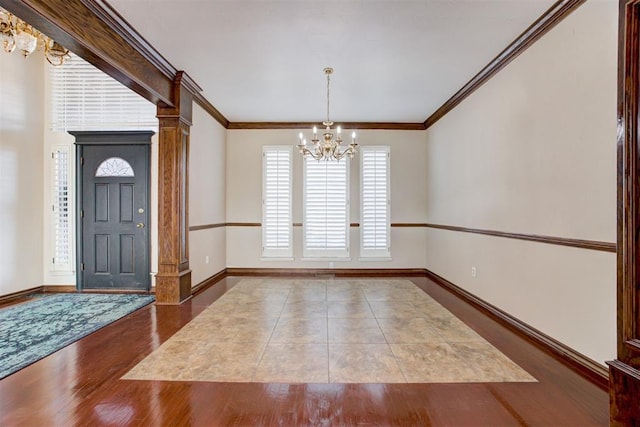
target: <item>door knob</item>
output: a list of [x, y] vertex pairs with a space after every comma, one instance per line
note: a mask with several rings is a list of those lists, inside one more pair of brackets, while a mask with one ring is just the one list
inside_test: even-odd
[[144, 228], [145, 224], [144, 226], [144, 223], [137, 223], [136, 226], [138, 228]]

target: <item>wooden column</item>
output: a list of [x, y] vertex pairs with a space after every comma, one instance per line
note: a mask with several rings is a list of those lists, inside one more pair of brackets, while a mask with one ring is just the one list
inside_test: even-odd
[[640, 302], [639, 298], [640, 294], [640, 161], [638, 112], [640, 111], [640, 0], [620, 0], [619, 29], [618, 102], [618, 160], [617, 217], [618, 221], [617, 244], [617, 359], [608, 363], [610, 370], [609, 380], [610, 402], [610, 426], [640, 426]]
[[156, 278], [156, 304], [180, 304], [191, 297], [191, 271], [189, 267], [188, 240], [188, 181], [189, 133], [192, 122], [192, 114], [193, 94], [199, 92], [200, 88], [183, 72], [178, 72], [174, 81], [173, 94], [174, 106], [169, 106], [163, 103], [158, 104], [157, 116], [159, 120], [158, 213], [158, 243], [159, 263]]

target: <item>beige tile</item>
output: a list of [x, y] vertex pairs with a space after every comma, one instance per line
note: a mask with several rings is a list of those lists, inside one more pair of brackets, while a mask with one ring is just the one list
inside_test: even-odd
[[290, 291], [287, 302], [298, 301], [326, 301], [326, 285], [323, 283], [308, 283], [308, 281], [302, 281], [298, 282], [295, 282]]
[[446, 341], [452, 343], [456, 342], [485, 341], [480, 335], [463, 322], [451, 314], [449, 317], [445, 317], [439, 318], [440, 317], [431, 318], [427, 317], [434, 330]]
[[415, 383], [426, 382], [464, 382], [473, 374], [463, 361], [457, 357], [456, 353], [448, 343], [421, 343], [419, 344], [389, 344], [408, 383], [409, 382]]
[[362, 302], [367, 302], [364, 292], [359, 288], [332, 287], [327, 287], [327, 301], [339, 301]]
[[283, 310], [280, 316], [282, 318], [327, 318], [327, 302], [323, 300], [317, 301], [292, 300], [284, 306]]
[[423, 293], [419, 288], [411, 289], [401, 289], [388, 287], [386, 288], [365, 288], [363, 291], [369, 301], [386, 301], [390, 300], [409, 301], [414, 301], [418, 298], [422, 297]]
[[444, 342], [444, 339], [433, 329], [425, 318], [411, 318], [407, 319], [387, 318], [379, 318], [378, 323], [388, 343], [425, 343]]
[[405, 379], [392, 353], [387, 344], [329, 344], [329, 382], [334, 383], [404, 383]]
[[243, 317], [278, 317], [283, 309], [285, 303], [285, 299], [280, 299], [276, 300], [268, 300], [245, 302], [238, 300], [231, 300], [221, 301], [219, 305], [217, 301], [202, 312], [199, 316], [208, 317], [230, 317], [234, 318]]
[[327, 320], [323, 318], [313, 318], [309, 319], [293, 318], [291, 319], [281, 318], [278, 322], [271, 338], [270, 343], [318, 343], [322, 344], [327, 343]]
[[249, 342], [264, 343], [270, 338], [278, 318], [216, 318], [210, 319], [204, 318], [197, 323], [187, 325], [175, 335], [184, 340], [195, 340], [213, 342], [240, 342], [245, 343]]
[[310, 383], [328, 383], [328, 351], [327, 344], [272, 344], [267, 346], [252, 381], [265, 382]]
[[473, 371], [473, 381], [486, 382], [535, 382], [537, 380], [503, 354], [489, 343], [485, 342], [451, 343], [450, 345], [458, 358], [462, 360]]
[[329, 318], [373, 318], [374, 316], [368, 302], [364, 301], [332, 301], [328, 303], [328, 311], [327, 313]]
[[372, 318], [329, 318], [328, 323], [329, 343], [386, 343], [385, 338], [376, 320]]
[[407, 319], [419, 317], [424, 317], [424, 312], [419, 308], [415, 306], [409, 301], [388, 300], [386, 301], [370, 301], [369, 304], [373, 313], [376, 318], [388, 318]]

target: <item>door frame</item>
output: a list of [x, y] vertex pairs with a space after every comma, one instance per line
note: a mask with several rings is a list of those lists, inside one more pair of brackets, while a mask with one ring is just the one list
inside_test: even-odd
[[146, 272], [145, 277], [146, 291], [150, 291], [151, 287], [151, 217], [151, 138], [155, 132], [151, 131], [69, 131], [68, 133], [75, 137], [76, 153], [76, 260], [76, 289], [80, 292], [84, 290], [84, 281], [82, 272], [83, 244], [83, 225], [82, 221], [83, 189], [82, 169], [83, 165], [83, 147], [89, 145], [146, 145], [145, 156], [145, 162], [147, 166], [146, 182], [147, 188], [147, 214], [149, 230], [145, 240], [145, 245], [147, 253]]

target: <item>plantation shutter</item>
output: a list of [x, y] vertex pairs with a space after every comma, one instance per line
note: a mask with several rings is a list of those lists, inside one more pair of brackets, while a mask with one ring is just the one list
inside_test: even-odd
[[361, 242], [361, 257], [390, 257], [390, 210], [389, 147], [385, 146], [362, 147], [361, 152], [361, 222], [360, 226]]
[[74, 54], [62, 66], [50, 67], [50, 75], [52, 107], [51, 130], [55, 131], [80, 130], [157, 130], [158, 122], [156, 118], [156, 106], [98, 69]]
[[53, 237], [54, 242], [53, 271], [72, 271], [70, 211], [70, 154], [68, 146], [61, 146], [55, 148], [52, 154], [52, 187]]
[[263, 257], [292, 257], [292, 182], [291, 178], [292, 160], [292, 147], [264, 146], [263, 151], [263, 219], [262, 223]]
[[304, 185], [304, 243], [303, 252], [305, 257], [349, 257], [348, 182], [348, 159], [337, 161], [318, 161], [306, 156], [305, 160]]

